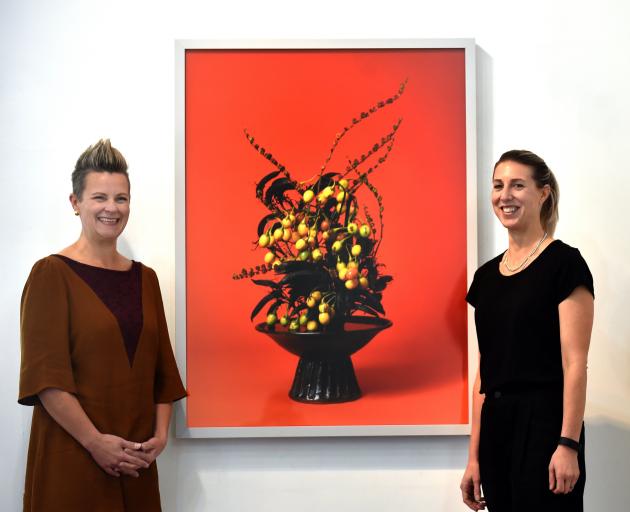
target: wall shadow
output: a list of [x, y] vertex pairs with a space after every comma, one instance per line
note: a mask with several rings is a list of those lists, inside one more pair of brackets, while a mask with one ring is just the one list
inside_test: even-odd
[[584, 503], [585, 510], [625, 511], [630, 509], [630, 487], [629, 483], [630, 465], [630, 425], [625, 425], [607, 420], [586, 420], [586, 485]]

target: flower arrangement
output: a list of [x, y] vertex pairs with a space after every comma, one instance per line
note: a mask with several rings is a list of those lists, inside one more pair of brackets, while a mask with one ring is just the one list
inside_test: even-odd
[[[286, 329], [293, 332], [342, 330], [345, 323], [355, 314], [376, 317], [386, 314], [382, 304], [382, 293], [393, 278], [380, 272], [382, 265], [377, 260], [377, 253], [383, 237], [383, 198], [370, 179], [373, 172], [385, 163], [393, 147], [402, 119], [398, 119], [387, 134], [371, 145], [368, 151], [355, 159], [349, 160], [342, 170], [335, 172], [326, 170], [341, 140], [354, 128], [377, 112], [397, 101], [405, 90], [406, 80], [394, 95], [377, 103], [354, 119], [337, 134], [327, 157], [318, 174], [307, 181], [298, 182], [281, 163], [245, 130], [245, 134], [250, 145], [275, 168], [256, 184], [256, 196], [270, 212], [259, 221], [255, 248], [264, 250], [264, 263], [233, 275], [233, 279], [251, 278], [254, 283], [269, 289], [251, 312], [251, 321], [267, 306], [266, 324], [269, 330]], [[366, 190], [374, 197], [378, 206], [378, 228], [368, 208], [359, 204], [359, 193]], [[262, 279], [257, 276], [274, 271], [277, 279]]]

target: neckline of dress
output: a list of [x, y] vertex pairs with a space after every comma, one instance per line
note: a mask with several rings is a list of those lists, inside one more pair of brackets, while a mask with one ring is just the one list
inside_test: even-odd
[[109, 268], [96, 266], [81, 262], [77, 260], [73, 259], [61, 254], [55, 253], [53, 255], [69, 262], [93, 269], [101, 271], [111, 272], [118, 273], [122, 274], [131, 272], [136, 266], [137, 262], [131, 259], [131, 264], [130, 268], [125, 270], [111, 269]]
[[500, 267], [503, 257], [504, 253], [501, 254], [499, 258], [498, 264], [496, 267], [498, 274], [502, 277], [508, 279], [513, 278], [525, 272], [530, 268], [535, 265], [537, 261], [539, 261], [552, 245], [559, 245], [555, 242], [560, 242], [560, 239], [554, 239], [545, 247], [533, 261], [522, 270], [518, 272], [514, 273], [510, 275], [506, 275], [501, 272]]

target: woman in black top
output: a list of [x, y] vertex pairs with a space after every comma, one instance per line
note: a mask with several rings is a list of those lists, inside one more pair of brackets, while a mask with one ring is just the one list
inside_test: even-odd
[[473, 411], [468, 463], [461, 485], [463, 500], [473, 510], [482, 510], [487, 505], [490, 512], [545, 511], [581, 512], [585, 479], [583, 418], [585, 405], [587, 357], [592, 326], [594, 294], [592, 276], [579, 251], [552, 237], [558, 218], [558, 186], [554, 176], [542, 159], [529, 151], [515, 150], [503, 154], [494, 168], [492, 202], [495, 214], [508, 231], [509, 243], [507, 251], [477, 269], [466, 299], [474, 308], [480, 356], [480, 363], [473, 391]]

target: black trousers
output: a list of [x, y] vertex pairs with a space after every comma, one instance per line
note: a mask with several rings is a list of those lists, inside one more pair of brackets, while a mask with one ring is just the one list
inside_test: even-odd
[[[548, 467], [552, 456], [558, 445], [562, 424], [562, 390], [538, 389], [507, 392], [487, 392], [481, 414], [479, 458], [482, 488], [489, 512], [582, 512], [585, 480], [585, 467], [584, 448], [579, 451], [578, 458], [580, 476], [572, 492], [565, 495], [557, 495], [550, 491]], [[584, 447], [584, 426], [582, 426], [580, 444]]]

